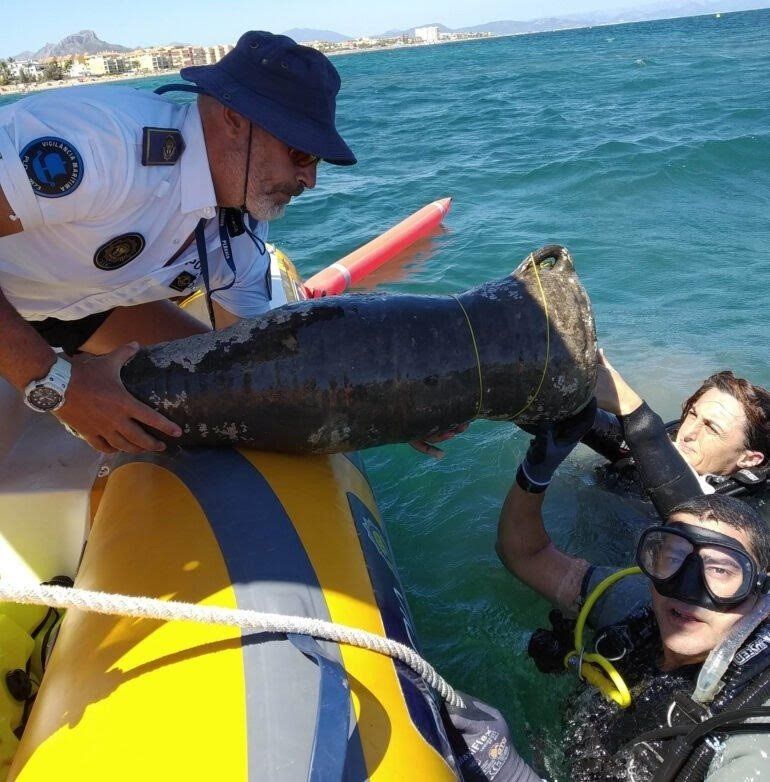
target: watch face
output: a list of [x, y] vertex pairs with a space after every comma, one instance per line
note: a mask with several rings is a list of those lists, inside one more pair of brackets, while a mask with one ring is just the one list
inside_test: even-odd
[[41, 385], [34, 388], [28, 393], [27, 398], [28, 402], [36, 408], [42, 411], [48, 411], [58, 406], [64, 397], [56, 389]]

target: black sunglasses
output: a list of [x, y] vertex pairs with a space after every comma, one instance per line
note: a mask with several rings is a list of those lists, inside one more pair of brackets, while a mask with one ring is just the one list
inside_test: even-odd
[[308, 167], [312, 165], [320, 163], [322, 159], [318, 156], [308, 153], [292, 147], [288, 147], [288, 155], [293, 164], [301, 168]]

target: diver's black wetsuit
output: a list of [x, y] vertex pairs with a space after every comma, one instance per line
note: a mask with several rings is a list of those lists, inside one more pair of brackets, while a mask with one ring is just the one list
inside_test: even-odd
[[[600, 598], [590, 615], [589, 622], [594, 628], [604, 628], [603, 646], [596, 650], [610, 658], [622, 653], [622, 659], [615, 663], [632, 691], [633, 703], [626, 711], [609, 702], [596, 690], [586, 688], [572, 701], [567, 719], [565, 747], [572, 782], [611, 782], [656, 780], [671, 745], [652, 739], [636, 744], [633, 739], [652, 730], [668, 726], [668, 711], [674, 701], [672, 724], [698, 725], [707, 716], [697, 710], [690, 697], [701, 665], [686, 666], [670, 673], [662, 673], [657, 665], [661, 652], [659, 631], [650, 606], [649, 582], [642, 574], [621, 579]], [[679, 504], [704, 492], [699, 480], [671, 441], [665, 423], [645, 403], [632, 413], [619, 419], [605, 413], [602, 422], [604, 444], [614, 440], [621, 455], [633, 457], [640, 484], [663, 520]], [[770, 733], [756, 733], [732, 737], [722, 744], [716, 762], [703, 741], [681, 779], [694, 780], [743, 780], [754, 766], [762, 766], [770, 752]], [[760, 627], [744, 646], [747, 666], [733, 665], [724, 690], [712, 708], [714, 715], [741, 703], [751, 695], [753, 705], [763, 705], [770, 697], [770, 622]], [[546, 652], [538, 659], [537, 633], [529, 647], [541, 670], [563, 670], [563, 659], [573, 642], [570, 622], [552, 612], [553, 631], [538, 631], [540, 648]], [[592, 567], [585, 578], [582, 591], [583, 600], [605, 578], [618, 568]], [[593, 447], [589, 434], [587, 444]]]
[[671, 441], [669, 428], [660, 417], [645, 403], [628, 415], [619, 417], [602, 410], [598, 410], [595, 427], [582, 439], [584, 443], [609, 460], [609, 464], [601, 468], [605, 484], [624, 493], [649, 498], [657, 515], [664, 519], [669, 515], [671, 509], [681, 502], [703, 493], [703, 489], [697, 477]]
[[[760, 625], [738, 653], [724, 678], [725, 685], [708, 711], [690, 699], [701, 665], [684, 666], [672, 672], [662, 672], [657, 665], [661, 653], [660, 634], [650, 606], [649, 581], [640, 575], [625, 578], [615, 584], [599, 599], [588, 620], [593, 626], [604, 628], [596, 637], [604, 636], [597, 646], [606, 657], [623, 656], [615, 664], [632, 692], [633, 704], [625, 710], [608, 701], [594, 688], [585, 688], [572, 700], [566, 716], [565, 753], [569, 761], [571, 782], [619, 782], [629, 780], [640, 782], [656, 779], [665, 758], [672, 752], [671, 741], [644, 734], [673, 725], [695, 728], [706, 718], [746, 705], [761, 706], [770, 700], [770, 621]], [[683, 763], [682, 776], [662, 778], [716, 782], [750, 779], [754, 769], [764, 767], [770, 754], [770, 732], [757, 726], [753, 732], [741, 735], [715, 732], [717, 752], [709, 752], [709, 745], [701, 741], [697, 746], [697, 754]], [[616, 568], [596, 567], [584, 587], [584, 597]]]
[[[598, 410], [595, 425], [582, 441], [608, 461], [597, 468], [600, 484], [613, 493], [623, 495], [647, 518], [665, 517], [665, 511], [677, 503], [672, 500], [681, 497], [680, 502], [693, 496], [694, 484], [686, 475], [687, 464], [676, 449], [663, 438], [662, 426], [670, 440], [674, 440], [680, 421], [664, 422], [644, 403], [637, 411], [621, 419], [605, 410]], [[753, 506], [770, 522], [770, 508], [766, 508], [770, 483], [770, 463], [742, 469], [730, 475], [708, 475], [695, 479], [699, 485], [699, 493], [715, 493], [737, 497]], [[646, 474], [638, 468], [643, 460]]]

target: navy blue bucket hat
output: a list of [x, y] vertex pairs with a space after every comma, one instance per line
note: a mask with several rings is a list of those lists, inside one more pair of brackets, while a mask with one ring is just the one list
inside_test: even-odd
[[250, 31], [241, 36], [234, 49], [215, 64], [183, 68], [180, 73], [182, 78], [195, 84], [204, 92], [241, 114], [291, 147], [316, 156], [336, 165], [353, 165], [357, 159], [335, 128], [336, 97], [340, 87], [340, 77], [333, 65], [320, 51], [298, 44], [289, 37], [262, 31]]

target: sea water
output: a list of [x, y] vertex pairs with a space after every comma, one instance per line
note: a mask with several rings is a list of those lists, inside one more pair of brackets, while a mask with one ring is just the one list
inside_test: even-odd
[[[676, 417], [683, 399], [710, 373], [727, 367], [757, 383], [770, 384], [767, 344], [770, 270], [770, 12], [762, 11], [522, 36], [337, 58], [343, 81], [339, 110], [341, 128], [360, 160], [353, 169], [320, 169], [317, 191], [303, 196], [273, 231], [273, 237], [308, 272], [324, 266], [426, 202], [450, 194], [455, 200], [443, 232], [410, 256], [398, 279], [380, 283], [383, 289], [425, 293], [457, 291], [508, 274], [531, 249], [554, 241], [569, 247], [594, 305], [599, 339], [613, 363], [666, 419]], [[547, 622], [548, 605], [506, 573], [493, 550], [499, 509], [530, 438], [510, 424], [477, 423], [446, 447], [446, 457], [438, 463], [399, 445], [368, 452], [366, 460], [426, 654], [452, 683], [501, 707], [525, 756], [561, 779], [559, 745], [561, 710], [575, 677], [541, 675], [525, 652], [532, 629]], [[591, 483], [591, 453], [582, 448], [560, 471], [544, 508], [548, 529], [559, 545], [594, 562], [629, 565], [638, 526], [620, 504]]]
[[[353, 168], [320, 165], [316, 189], [301, 196], [271, 228], [271, 237], [309, 276], [433, 199], [451, 195], [455, 202], [442, 230], [402, 256], [372, 280], [380, 290], [449, 294], [507, 274], [533, 249], [554, 241], [570, 248], [595, 309], [599, 339], [613, 363], [666, 419], [676, 417], [683, 399], [710, 373], [725, 368], [770, 386], [767, 345], [770, 266], [770, 10], [521, 36], [335, 57], [343, 84], [338, 104], [339, 127], [360, 160]], [[548, 605], [506, 573], [493, 552], [498, 513], [529, 439], [513, 425], [479, 422], [446, 446], [446, 458], [438, 463], [401, 445], [368, 451], [365, 458], [426, 655], [450, 682], [497, 705], [507, 716], [523, 754], [562, 779], [558, 749], [561, 707], [574, 679], [540, 675], [525, 652], [531, 630], [546, 621]], [[627, 565], [638, 528], [619, 504], [591, 483], [591, 454], [580, 448], [558, 474], [545, 506], [548, 529], [560, 547], [598, 562]], [[154, 87], [163, 79], [137, 82], [139, 88]]]

